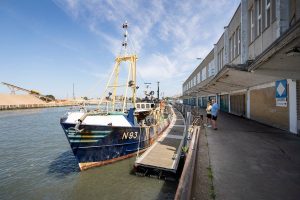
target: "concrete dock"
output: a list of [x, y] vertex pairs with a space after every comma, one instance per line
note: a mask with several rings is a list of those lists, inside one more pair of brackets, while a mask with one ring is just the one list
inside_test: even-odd
[[162, 170], [165, 171], [176, 172], [180, 158], [182, 146], [184, 141], [186, 130], [185, 121], [181, 113], [174, 109], [174, 116], [172, 121], [170, 125], [159, 139], [140, 157], [136, 160], [135, 165], [137, 167], [143, 167]]
[[[214, 130], [206, 127], [201, 128], [198, 148], [196, 160], [191, 199], [205, 199], [236, 200], [242, 199], [247, 200], [259, 199], [268, 200], [283, 200], [281, 199], [295, 200], [299, 199], [300, 195], [300, 138], [292, 134], [282, 130], [261, 124], [257, 122], [229, 114], [224, 113], [220, 113], [218, 120], [218, 130]], [[205, 110], [202, 110], [203, 115]]]

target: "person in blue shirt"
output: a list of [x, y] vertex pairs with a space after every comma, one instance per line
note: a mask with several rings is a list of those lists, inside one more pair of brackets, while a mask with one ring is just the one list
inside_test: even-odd
[[213, 98], [212, 103], [211, 113], [212, 119], [212, 128], [215, 130], [217, 130], [217, 122], [216, 124], [217, 118], [219, 107], [215, 100]]

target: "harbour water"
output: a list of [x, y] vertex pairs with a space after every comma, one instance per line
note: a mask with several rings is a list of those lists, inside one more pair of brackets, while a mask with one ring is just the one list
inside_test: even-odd
[[61, 108], [52, 108], [9, 111], [0, 111], [0, 199], [90, 199], [174, 199], [177, 183], [175, 182], [135, 176], [131, 172], [135, 158], [125, 160], [106, 166], [95, 168], [80, 172], [76, 161], [71, 151], [59, 122], [60, 117], [70, 108], [65, 107]]

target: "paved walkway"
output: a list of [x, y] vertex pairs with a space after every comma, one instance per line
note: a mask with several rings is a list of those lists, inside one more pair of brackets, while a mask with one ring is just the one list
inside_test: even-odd
[[[284, 131], [278, 129], [263, 125], [259, 123], [228, 114], [222, 112], [218, 119], [218, 130], [216, 131], [209, 128], [203, 128], [202, 135], [204, 135], [208, 145], [208, 155], [213, 173], [213, 184], [217, 200], [284, 200], [300, 200], [300, 138]], [[198, 163], [202, 161], [204, 153], [198, 155]], [[199, 194], [194, 194], [194, 199], [200, 199]], [[199, 152], [203, 146], [200, 141]], [[205, 187], [198, 184], [196, 187]], [[201, 170], [201, 165], [196, 167]]]

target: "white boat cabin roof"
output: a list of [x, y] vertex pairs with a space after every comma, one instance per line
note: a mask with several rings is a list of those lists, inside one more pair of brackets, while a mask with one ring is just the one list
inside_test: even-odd
[[[97, 115], [90, 115], [92, 116], [88, 116], [83, 120], [82, 124], [85, 125], [99, 125], [106, 126], [109, 124], [111, 124], [111, 126], [117, 126], [128, 127], [132, 127], [132, 126], [125, 117], [124, 115], [103, 115], [105, 116]], [[84, 114], [83, 112], [69, 112], [67, 118], [65, 122], [68, 123], [76, 124], [78, 121]]]

